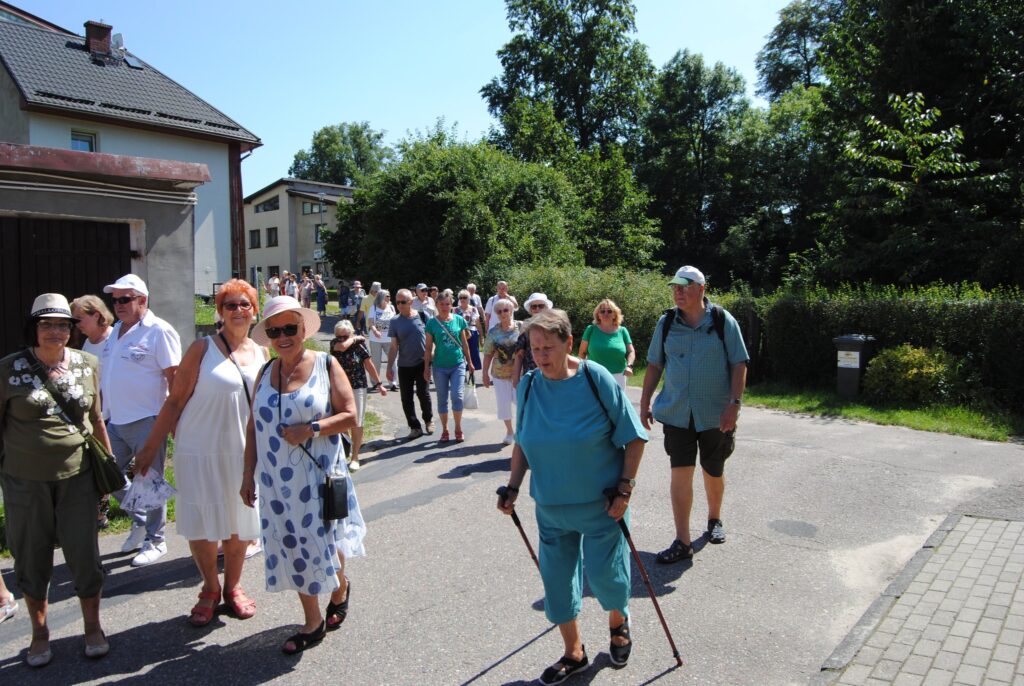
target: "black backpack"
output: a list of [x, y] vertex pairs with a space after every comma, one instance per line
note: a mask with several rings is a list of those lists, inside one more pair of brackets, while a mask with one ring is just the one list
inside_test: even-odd
[[[708, 333], [714, 331], [717, 335], [722, 345], [725, 358], [725, 362], [727, 374], [731, 379], [731, 369], [728, 358], [728, 350], [724, 340], [725, 332], [725, 320], [724, 309], [718, 305], [712, 305], [711, 310], [712, 324], [712, 328]], [[665, 320], [662, 330], [661, 340], [662, 354], [662, 358], [665, 359], [665, 346], [671, 325], [675, 318], [676, 306], [665, 310], [662, 315]]]

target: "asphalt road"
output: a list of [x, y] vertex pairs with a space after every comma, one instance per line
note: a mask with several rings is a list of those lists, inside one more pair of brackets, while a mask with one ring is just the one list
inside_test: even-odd
[[[0, 682], [12, 684], [144, 683], [295, 684], [505, 684], [529, 683], [562, 653], [558, 632], [544, 619], [540, 579], [511, 521], [494, 510], [494, 489], [505, 482], [511, 450], [500, 443], [504, 427], [493, 418], [493, 394], [481, 389], [481, 410], [465, 413], [466, 444], [440, 445], [431, 436], [405, 443], [398, 395], [371, 396], [370, 407], [385, 414], [388, 436], [372, 442], [354, 482], [369, 527], [366, 558], [350, 562], [353, 595], [348, 622], [319, 646], [295, 658], [281, 655], [280, 646], [302, 617], [295, 593], [269, 594], [263, 590], [262, 555], [248, 563], [242, 582], [258, 603], [257, 616], [244, 622], [220, 615], [208, 628], [194, 629], [185, 621], [200, 584], [182, 538], [170, 535], [170, 554], [153, 567], [135, 570], [118, 551], [123, 536], [102, 537], [108, 573], [102, 617], [113, 649], [107, 658], [93, 663], [83, 658], [80, 617], [59, 553], [51, 610], [52, 665], [33, 671], [22, 663], [30, 632], [24, 612], [0, 626]], [[654, 555], [674, 537], [667, 488], [669, 472], [659, 427], [646, 451], [633, 504], [633, 534], [685, 663], [677, 668], [639, 573], [634, 570], [632, 611], [635, 646], [629, 665], [620, 671], [609, 664], [604, 613], [588, 594], [581, 617], [584, 639], [594, 666], [569, 684], [806, 684], [874, 599], [951, 511], [1024, 520], [1024, 448], [907, 430], [743, 408], [735, 455], [728, 461], [724, 520], [729, 540], [724, 546], [701, 546], [693, 562], [666, 567], [654, 564]], [[534, 540], [536, 529], [529, 497], [522, 497], [518, 511]], [[707, 512], [698, 478], [694, 521], [700, 523]]]

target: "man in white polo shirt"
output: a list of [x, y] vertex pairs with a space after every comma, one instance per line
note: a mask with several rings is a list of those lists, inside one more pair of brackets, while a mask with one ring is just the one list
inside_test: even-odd
[[[110, 413], [108, 432], [113, 450], [120, 466], [124, 469], [145, 443], [166, 398], [176, 370], [181, 360], [181, 346], [178, 334], [169, 324], [148, 310], [148, 288], [141, 278], [130, 273], [102, 289], [113, 296], [114, 311], [119, 320], [102, 349], [101, 389], [104, 406]], [[128, 512], [133, 521], [132, 530], [121, 549], [126, 553], [142, 548], [132, 561], [132, 566], [143, 566], [154, 563], [168, 551], [163, 535], [167, 513], [165, 504], [161, 509]], [[164, 445], [150, 468], [163, 476], [166, 450]], [[121, 501], [125, 493], [121, 490], [113, 495]]]

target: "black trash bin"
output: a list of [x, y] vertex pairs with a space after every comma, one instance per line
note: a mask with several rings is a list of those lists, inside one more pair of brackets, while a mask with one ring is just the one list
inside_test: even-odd
[[852, 398], [858, 395], [863, 374], [876, 349], [876, 339], [872, 336], [864, 334], [849, 334], [835, 337], [833, 341], [837, 351], [837, 393], [843, 398]]

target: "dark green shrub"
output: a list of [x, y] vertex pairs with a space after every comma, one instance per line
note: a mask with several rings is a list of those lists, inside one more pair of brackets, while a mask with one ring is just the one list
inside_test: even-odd
[[884, 349], [871, 360], [865, 373], [864, 390], [867, 397], [877, 402], [901, 404], [933, 404], [952, 399], [957, 385], [956, 362], [950, 354], [939, 348], [924, 348], [903, 344], [895, 347]]

